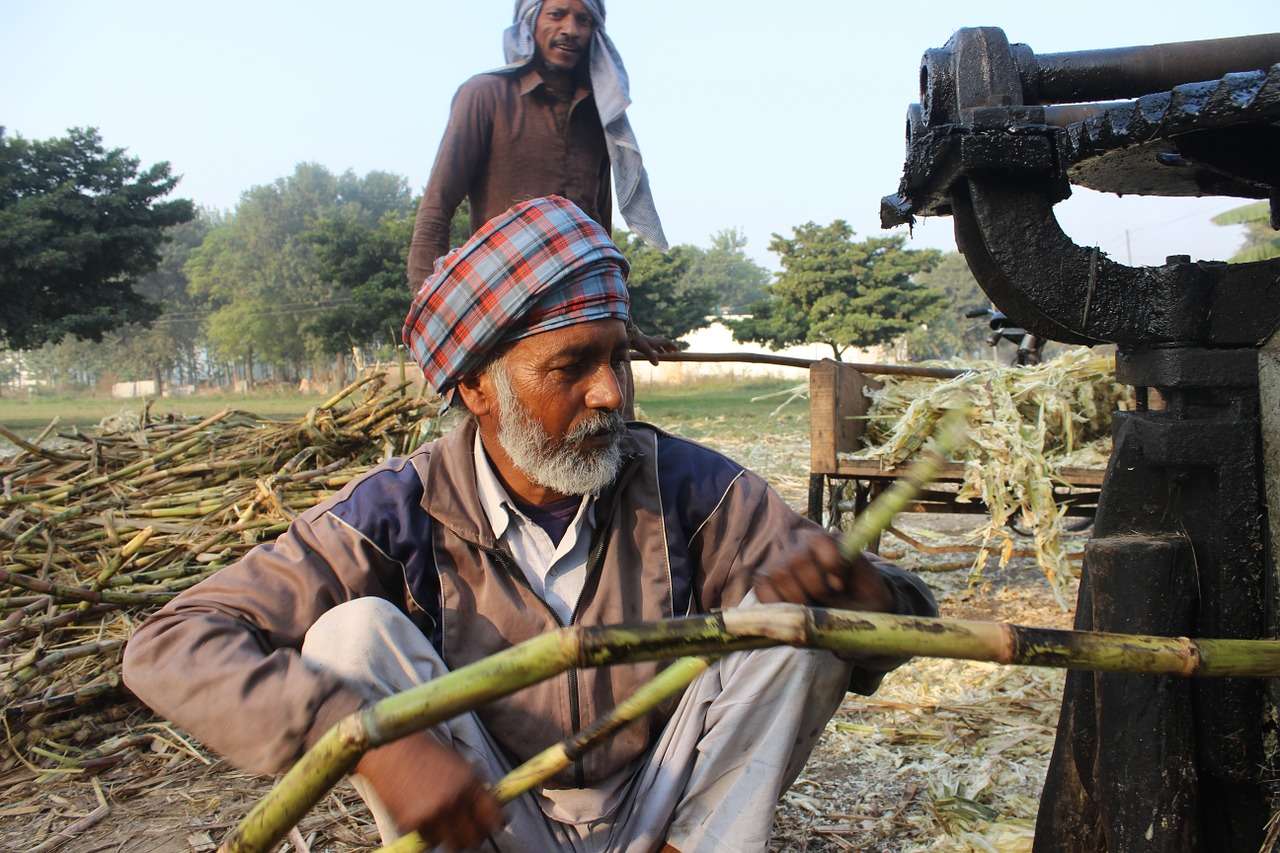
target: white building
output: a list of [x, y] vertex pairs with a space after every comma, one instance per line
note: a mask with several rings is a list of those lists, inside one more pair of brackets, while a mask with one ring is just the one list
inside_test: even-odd
[[[731, 362], [725, 363], [663, 362], [657, 368], [637, 357], [632, 363], [636, 385], [682, 383], [704, 378], [794, 378], [798, 382], [806, 380], [803, 371], [797, 368], [772, 365]], [[709, 325], [681, 337], [681, 342], [687, 344], [686, 351], [700, 353], [765, 353], [812, 360], [829, 359], [833, 357], [832, 349], [824, 344], [807, 344], [794, 346], [775, 351], [760, 343], [740, 343], [734, 340], [731, 330], [719, 318]], [[885, 361], [885, 353], [877, 346], [868, 350], [850, 348], [843, 353], [843, 361], [876, 362]]]

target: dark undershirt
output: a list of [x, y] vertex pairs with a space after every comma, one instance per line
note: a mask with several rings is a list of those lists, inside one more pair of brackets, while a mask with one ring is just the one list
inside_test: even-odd
[[511, 500], [521, 512], [545, 531], [557, 547], [576, 516], [582, 500], [581, 496], [571, 496], [543, 506], [532, 505], [515, 498]]

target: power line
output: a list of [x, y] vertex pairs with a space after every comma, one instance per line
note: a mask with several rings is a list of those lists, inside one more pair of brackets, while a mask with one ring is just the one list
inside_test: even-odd
[[[341, 302], [321, 303], [310, 302], [304, 303], [283, 303], [274, 305], [267, 309], [244, 312], [244, 316], [276, 316], [286, 314], [313, 313], [331, 310], [357, 304], [353, 299]], [[152, 325], [173, 324], [185, 322], [194, 322], [212, 316], [222, 308], [197, 311], [165, 313], [151, 323]]]

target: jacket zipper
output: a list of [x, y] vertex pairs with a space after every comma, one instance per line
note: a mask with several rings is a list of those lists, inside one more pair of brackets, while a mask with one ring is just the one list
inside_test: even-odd
[[[584, 593], [587, 584], [598, 569], [609, 537], [608, 529], [611, 524], [614, 508], [611, 507], [610, 513], [588, 560], [584, 577]], [[576, 734], [581, 728], [578, 676], [577, 668], [570, 668], [568, 674], [571, 730]], [[585, 788], [585, 770], [582, 758], [578, 757], [573, 762], [575, 787]], [[576, 624], [583, 596], [579, 595], [570, 619], [570, 625]]]
[[[621, 490], [629, 478], [629, 470], [624, 470], [612, 495], [613, 499], [607, 517], [602, 520], [597, 532], [598, 537], [589, 554], [584, 577], [583, 593], [587, 590], [587, 586], [598, 569], [609, 538], [609, 529], [616, 511]], [[502, 549], [489, 549], [484, 549], [511, 575], [536, 597], [558, 626], [567, 627], [556, 612], [538, 595], [508, 552]], [[581, 717], [577, 668], [571, 668], [567, 672], [570, 712], [570, 725], [572, 733], [577, 733], [581, 728]], [[585, 788], [585, 770], [582, 758], [577, 758], [573, 762], [575, 788]], [[576, 624], [584, 595], [579, 595], [568, 625]]]

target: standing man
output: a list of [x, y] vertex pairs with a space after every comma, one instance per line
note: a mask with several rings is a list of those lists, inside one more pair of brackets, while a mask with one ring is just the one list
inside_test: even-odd
[[[610, 173], [617, 190], [619, 208], [628, 227], [658, 249], [668, 248], [639, 149], [625, 112], [630, 103], [628, 78], [619, 53], [606, 33], [604, 0], [516, 0], [513, 25], [504, 32], [505, 67], [472, 77], [459, 88], [417, 216], [408, 261], [408, 280], [415, 293], [448, 249], [450, 221], [464, 197], [470, 200], [471, 233], [516, 202], [552, 194], [567, 197], [610, 234], [613, 202]], [[628, 330], [632, 345], [656, 364], [655, 353], [675, 350], [669, 341], [647, 337], [633, 326]]]

